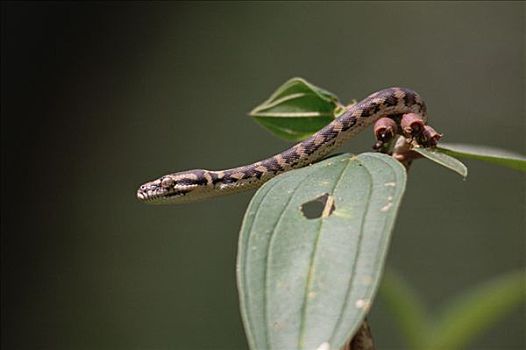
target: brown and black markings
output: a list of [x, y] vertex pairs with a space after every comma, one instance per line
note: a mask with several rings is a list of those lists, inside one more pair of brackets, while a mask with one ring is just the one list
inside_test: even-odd
[[170, 188], [161, 188], [159, 179], [146, 183], [139, 188], [137, 195], [139, 199], [152, 203], [175, 203], [179, 197], [188, 197], [180, 202], [211, 197], [257, 187], [277, 174], [312, 163], [321, 159], [345, 141], [382, 117], [389, 117], [399, 124], [402, 115], [408, 113], [417, 113], [425, 122], [426, 118], [426, 105], [417, 93], [410, 89], [394, 87], [382, 90], [372, 94], [360, 102], [349, 107], [347, 111], [309, 138], [274, 156], [256, 163], [249, 165], [221, 171], [210, 171], [200, 169], [167, 175], [174, 179], [174, 185]]

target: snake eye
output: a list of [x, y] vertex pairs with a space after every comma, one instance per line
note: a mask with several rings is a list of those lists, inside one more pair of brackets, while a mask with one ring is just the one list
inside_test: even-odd
[[172, 188], [175, 183], [174, 179], [171, 177], [168, 176], [161, 179], [161, 187], [166, 188]]

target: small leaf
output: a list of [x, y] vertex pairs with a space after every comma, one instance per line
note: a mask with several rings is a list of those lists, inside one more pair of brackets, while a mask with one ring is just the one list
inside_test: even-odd
[[356, 156], [345, 154], [333, 157], [311, 166], [285, 173], [273, 179], [260, 188], [252, 199], [244, 218], [239, 241], [237, 272], [242, 316], [251, 350], [318, 349], [323, 343], [324, 349], [339, 349], [358, 328], [372, 303], [382, 271], [392, 228], [405, 187], [406, 173], [402, 165], [390, 157], [376, 153], [366, 153]]
[[445, 144], [441, 143], [439, 149], [440, 151], [455, 157], [480, 160], [499, 165], [526, 172], [526, 157], [520, 154], [501, 149], [484, 146], [460, 144]]
[[343, 108], [334, 94], [315, 86], [300, 78], [292, 78], [276, 90], [270, 98], [252, 110], [249, 114], [260, 124], [276, 135], [287, 140], [296, 141], [304, 139], [311, 135], [332, 121], [337, 114], [341, 113]]
[[469, 341], [493, 325], [520, 304], [526, 302], [526, 276], [524, 271], [517, 271], [490, 281], [465, 293], [447, 306], [438, 323], [430, 343], [425, 349], [435, 350], [450, 349], [448, 350], [464, 349]]
[[443, 166], [459, 174], [465, 178], [468, 174], [467, 167], [461, 162], [457, 159], [446, 154], [440, 152], [435, 149], [416, 147], [413, 150], [428, 159], [434, 161], [434, 162]]

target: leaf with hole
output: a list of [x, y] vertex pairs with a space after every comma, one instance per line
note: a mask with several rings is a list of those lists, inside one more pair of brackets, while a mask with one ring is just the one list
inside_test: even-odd
[[344, 108], [338, 101], [338, 99], [334, 94], [313, 85], [301, 78], [292, 78], [281, 86], [272, 94], [270, 98], [252, 110], [249, 115], [255, 118], [258, 123], [276, 135], [287, 140], [296, 141], [304, 139], [316, 132], [332, 121], [336, 116], [343, 112]]
[[367, 153], [356, 156], [345, 154], [330, 158], [311, 166], [285, 173], [271, 180], [258, 190], [247, 209], [240, 234], [237, 271], [242, 317], [251, 349], [315, 349], [322, 348], [339, 349], [361, 324], [373, 300], [382, 271], [392, 228], [405, 187], [406, 173], [402, 165], [386, 155], [375, 153]]

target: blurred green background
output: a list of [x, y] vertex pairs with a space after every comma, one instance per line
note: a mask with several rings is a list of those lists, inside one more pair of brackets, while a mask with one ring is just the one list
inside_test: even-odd
[[[220, 169], [250, 163], [278, 152], [289, 146], [258, 126], [246, 114], [286, 80], [297, 75], [333, 92], [346, 102], [391, 85], [415, 88], [427, 101], [433, 126], [445, 134], [444, 141], [483, 144], [525, 153], [524, 78], [525, 2], [407, 2], [328, 3], [198, 2], [32, 3], [2, 2], [1, 132], [2, 158], [2, 348], [7, 349], [247, 349], [239, 313], [235, 276], [237, 234], [252, 192], [184, 206], [148, 207], [134, 199], [138, 184], [165, 173], [195, 168]], [[433, 312], [453, 295], [501, 274], [525, 266], [525, 177], [518, 172], [470, 161], [467, 181], [429, 162], [420, 161], [412, 168], [389, 254], [388, 267], [398, 272], [416, 289]], [[525, 349], [526, 309], [520, 309], [471, 345], [470, 349]], [[379, 349], [403, 349], [404, 345], [380, 299], [371, 312], [371, 324]], [[368, 131], [344, 146], [344, 151], [368, 151], [374, 140]]]

